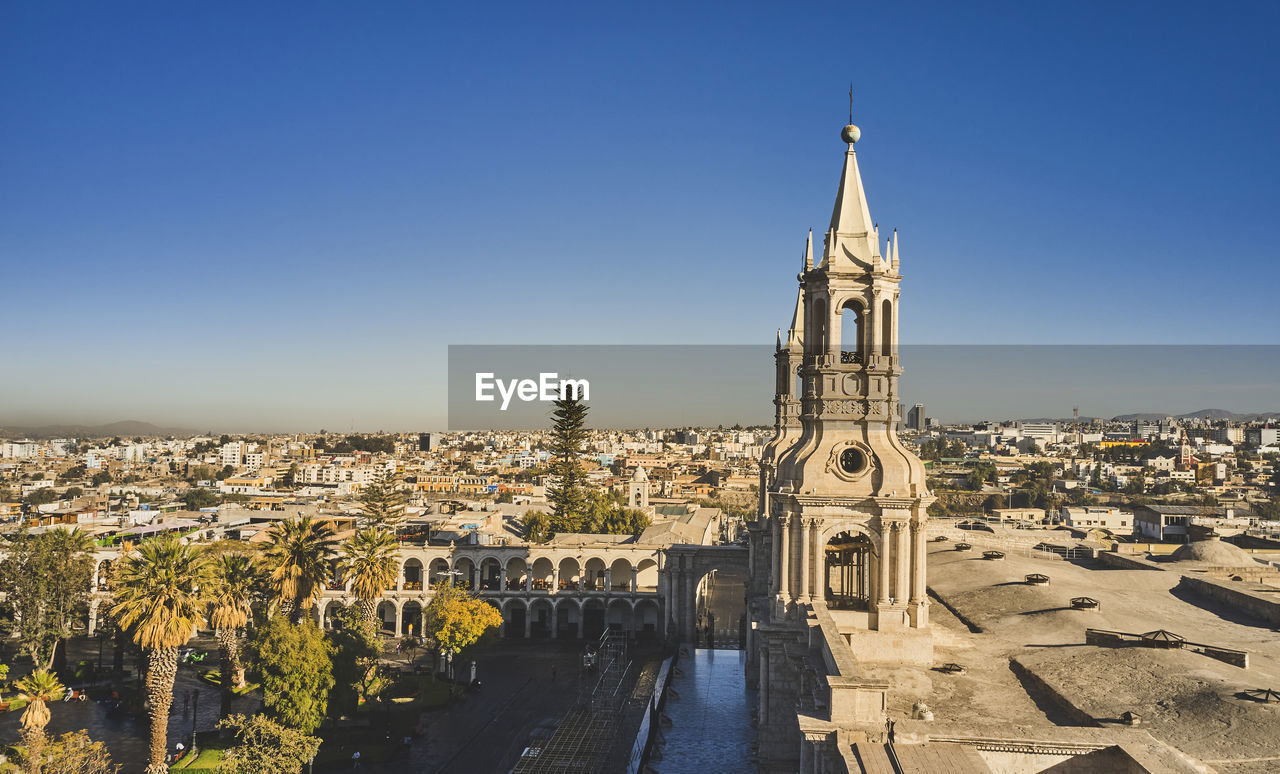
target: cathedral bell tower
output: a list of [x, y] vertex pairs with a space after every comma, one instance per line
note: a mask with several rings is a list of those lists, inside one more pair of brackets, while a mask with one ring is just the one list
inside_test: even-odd
[[777, 349], [776, 434], [763, 456], [761, 509], [771, 522], [774, 617], [791, 618], [805, 605], [822, 604], [840, 613], [841, 630], [892, 631], [926, 628], [928, 603], [925, 591], [926, 507], [934, 500], [926, 487], [923, 463], [897, 439], [898, 381], [902, 371], [898, 352], [899, 264], [897, 231], [883, 244], [870, 215], [854, 146], [861, 136], [858, 127], [849, 124], [841, 133], [847, 146], [840, 183], [820, 262], [815, 266], [811, 236], [801, 273], [797, 313], [784, 346], [780, 336]]

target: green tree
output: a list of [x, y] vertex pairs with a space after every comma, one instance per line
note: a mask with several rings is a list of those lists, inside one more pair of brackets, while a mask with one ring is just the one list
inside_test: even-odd
[[339, 568], [345, 580], [351, 582], [351, 592], [358, 601], [362, 617], [368, 626], [373, 626], [376, 614], [377, 602], [386, 590], [395, 586], [398, 574], [399, 543], [393, 534], [377, 526], [370, 526], [355, 533], [343, 543]]
[[556, 532], [574, 532], [579, 528], [585, 504], [583, 489], [584, 476], [579, 463], [587, 437], [585, 422], [588, 408], [575, 394], [554, 402], [550, 452], [551, 464], [550, 471], [555, 480], [547, 492], [547, 498], [552, 507], [552, 529]]
[[78, 486], [71, 486], [66, 489], [63, 496], [68, 499], [72, 499], [77, 498], [83, 495], [83, 489]]
[[16, 683], [19, 700], [26, 702], [27, 706], [21, 717], [22, 737], [25, 748], [25, 770], [31, 774], [40, 774], [43, 762], [43, 750], [46, 740], [45, 729], [51, 717], [48, 704], [61, 698], [65, 690], [55, 675], [46, 669], [38, 669], [31, 674]]
[[387, 469], [371, 482], [363, 487], [359, 499], [366, 518], [372, 525], [395, 529], [404, 519], [404, 495], [398, 488], [399, 481], [394, 470]]
[[244, 672], [240, 659], [240, 632], [248, 623], [251, 611], [250, 607], [257, 575], [253, 559], [245, 554], [227, 553], [218, 557], [211, 564], [209, 624], [214, 630], [219, 645], [221, 660], [220, 690], [221, 704], [220, 712], [224, 715], [229, 712], [234, 689], [245, 686]]
[[314, 621], [308, 618], [292, 623], [286, 616], [277, 615], [257, 632], [254, 639], [254, 669], [264, 690], [264, 704], [273, 719], [309, 735], [320, 725], [326, 713], [329, 693], [334, 686], [332, 655], [334, 649]]
[[547, 513], [540, 510], [530, 510], [523, 515], [522, 522], [526, 539], [531, 542], [538, 543], [545, 543], [550, 536], [551, 521]]
[[93, 540], [77, 527], [73, 530], [56, 529], [37, 535], [22, 531], [14, 536], [4, 560], [0, 560], [0, 591], [6, 594], [5, 604], [13, 611], [10, 627], [34, 662], [53, 668], [62, 641], [71, 636], [71, 625], [86, 613], [93, 567]]
[[188, 641], [201, 621], [202, 602], [197, 592], [204, 575], [204, 557], [201, 549], [181, 543], [176, 537], [167, 536], [142, 542], [135, 553], [122, 560], [115, 585], [117, 602], [111, 611], [119, 626], [127, 632], [147, 656], [146, 687], [150, 725], [149, 761], [145, 774], [166, 774], [166, 731], [178, 663], [178, 648]]
[[29, 504], [35, 506], [53, 503], [59, 499], [57, 493], [50, 487], [46, 487], [30, 491], [24, 499]]
[[306, 517], [296, 520], [280, 521], [269, 532], [270, 544], [266, 552], [271, 568], [269, 583], [273, 595], [280, 608], [296, 621], [315, 604], [332, 574], [330, 564], [335, 552], [335, 536], [331, 525]]
[[91, 480], [91, 484], [96, 487], [112, 482], [112, 476], [110, 472], [106, 471], [100, 471], [93, 476]]
[[304, 765], [314, 758], [322, 740], [307, 733], [280, 724], [262, 715], [248, 716], [237, 714], [223, 719], [217, 726], [234, 734], [235, 744], [225, 750], [218, 769], [220, 774], [298, 774]]
[[44, 756], [45, 760], [45, 771], [49, 774], [117, 774], [121, 767], [112, 763], [110, 755], [104, 743], [92, 740], [84, 730], [80, 730], [63, 734], [46, 747]]
[[445, 582], [438, 585], [430, 602], [424, 610], [424, 635], [452, 662], [454, 656], [479, 640], [486, 631], [501, 626], [502, 617], [497, 608], [477, 596], [449, 583]]
[[378, 660], [381, 654], [381, 648], [375, 626], [365, 621], [359, 606], [353, 605], [341, 609], [332, 615], [333, 627], [328, 636], [334, 648], [333, 667], [334, 687], [329, 700], [330, 714], [346, 714], [354, 712], [362, 701], [377, 693], [378, 679]]
[[186, 491], [183, 496], [183, 501], [186, 509], [194, 511], [215, 506], [221, 503], [221, 499], [217, 493], [208, 488], [198, 487], [194, 487]]

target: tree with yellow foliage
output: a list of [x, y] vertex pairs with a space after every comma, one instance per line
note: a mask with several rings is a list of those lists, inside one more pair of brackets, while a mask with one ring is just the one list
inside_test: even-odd
[[454, 656], [477, 641], [488, 629], [499, 627], [502, 623], [502, 616], [498, 609], [474, 594], [446, 581], [441, 583], [435, 588], [433, 598], [424, 611], [424, 634], [447, 658], [451, 666]]

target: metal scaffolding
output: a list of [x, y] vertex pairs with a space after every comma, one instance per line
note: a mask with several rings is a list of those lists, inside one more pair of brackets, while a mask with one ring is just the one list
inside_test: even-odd
[[596, 774], [603, 771], [618, 732], [623, 706], [630, 697], [629, 683], [634, 681], [629, 657], [627, 636], [623, 633], [608, 631], [585, 653], [578, 696], [575, 704], [548, 738], [531, 740], [530, 745], [512, 770], [512, 774], [549, 774], [560, 772], [579, 774]]

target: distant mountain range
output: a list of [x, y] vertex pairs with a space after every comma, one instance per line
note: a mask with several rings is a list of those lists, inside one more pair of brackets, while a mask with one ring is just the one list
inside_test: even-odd
[[1221, 409], [1205, 409], [1177, 415], [1154, 413], [1148, 412], [1119, 415], [1114, 418], [1120, 421], [1157, 421], [1169, 416], [1179, 419], [1209, 418], [1215, 420], [1227, 420], [1241, 422], [1272, 420], [1280, 419], [1280, 412], [1248, 413], [1238, 413]]
[[126, 420], [100, 425], [68, 424], [64, 425], [55, 424], [34, 426], [6, 425], [0, 426], [0, 437], [41, 439], [60, 438], [87, 438], [188, 436], [199, 433], [188, 429], [162, 427], [146, 422], [134, 420]]

